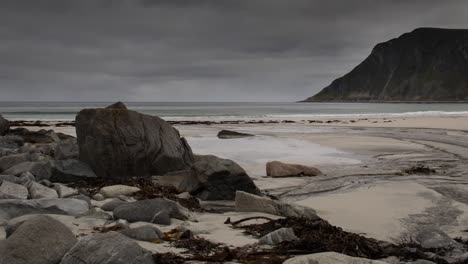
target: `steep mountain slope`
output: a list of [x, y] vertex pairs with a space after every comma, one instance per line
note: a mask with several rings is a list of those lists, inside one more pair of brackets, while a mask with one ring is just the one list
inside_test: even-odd
[[305, 100], [306, 102], [321, 101], [468, 101], [468, 30], [462, 29], [419, 28], [398, 38], [376, 45], [369, 57], [350, 72], [342, 77], [335, 80], [327, 87], [317, 94]]

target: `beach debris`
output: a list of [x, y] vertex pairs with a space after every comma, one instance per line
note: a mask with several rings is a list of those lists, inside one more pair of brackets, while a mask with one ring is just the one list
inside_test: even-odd
[[101, 194], [106, 198], [115, 198], [119, 196], [120, 195], [129, 196], [136, 192], [140, 191], [140, 188], [132, 186], [122, 185], [109, 185], [111, 186], [106, 186], [100, 189], [99, 192]]
[[283, 177], [306, 176], [318, 176], [324, 174], [320, 170], [314, 167], [307, 166], [296, 164], [291, 164], [285, 163], [278, 161], [271, 161], [266, 164], [266, 170], [267, 176], [274, 177]]
[[408, 174], [431, 174], [436, 173], [436, 170], [426, 166], [422, 165], [417, 165], [412, 167], [411, 167], [402, 171], [405, 173]]
[[264, 236], [259, 239], [259, 244], [266, 245], [276, 245], [282, 242], [287, 241], [293, 241], [298, 240], [298, 238], [295, 234], [293, 229], [291, 228], [280, 228]]

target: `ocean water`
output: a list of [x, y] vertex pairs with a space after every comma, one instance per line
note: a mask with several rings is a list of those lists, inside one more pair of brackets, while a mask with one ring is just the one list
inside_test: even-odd
[[[276, 103], [245, 103], [223, 102], [218, 103], [210, 102], [206, 103], [196, 102], [191, 103], [163, 102], [152, 103], [146, 102], [130, 102], [126, 105], [131, 109], [148, 114], [159, 116], [167, 120], [180, 121], [210, 121], [233, 120], [293, 120], [321, 118], [345, 117], [358, 118], [362, 117], [423, 116], [468, 116], [468, 103], [450, 104], [443, 103], [419, 104], [393, 103]], [[13, 120], [73, 120], [79, 110], [86, 108], [104, 107], [112, 103], [106, 102], [0, 102], [0, 113], [7, 118]]]

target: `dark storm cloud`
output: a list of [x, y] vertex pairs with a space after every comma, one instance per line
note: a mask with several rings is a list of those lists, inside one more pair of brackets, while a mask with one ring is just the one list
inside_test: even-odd
[[422, 26], [460, 28], [468, 28], [468, 2], [461, 0], [446, 1], [426, 0], [405, 1], [401, 0], [339, 0], [333, 1], [315, 0], [59, 0], [2, 0], [0, 4], [0, 100], [70, 100], [187, 101], [290, 101], [302, 99], [315, 93], [335, 79], [350, 70], [367, 56], [375, 44]]

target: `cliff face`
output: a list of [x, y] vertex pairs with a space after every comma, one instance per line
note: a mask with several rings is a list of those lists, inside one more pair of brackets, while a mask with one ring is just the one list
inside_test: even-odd
[[342, 77], [337, 79], [317, 94], [305, 100], [310, 102], [317, 101], [468, 101], [468, 30], [452, 29], [420, 28], [389, 41], [376, 45], [369, 57], [350, 72]]

